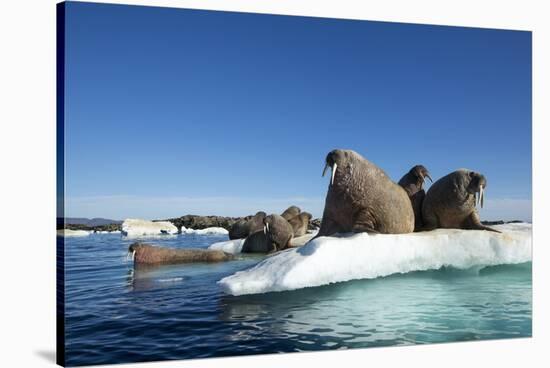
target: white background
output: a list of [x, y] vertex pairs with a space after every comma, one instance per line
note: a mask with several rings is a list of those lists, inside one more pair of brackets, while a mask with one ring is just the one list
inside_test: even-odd
[[[55, 0], [19, 1], [2, 1], [0, 13], [0, 226], [2, 233], [0, 248], [1, 295], [0, 300], [0, 367], [24, 366], [33, 367], [52, 366], [55, 354], [55, 5]], [[392, 366], [396, 365], [431, 367], [497, 366], [504, 367], [542, 366], [550, 361], [548, 350], [550, 346], [549, 300], [550, 286], [548, 210], [549, 206], [548, 163], [548, 133], [550, 92], [548, 88], [550, 63], [548, 10], [544, 9], [544, 1], [463, 1], [386, 0], [372, 4], [366, 1], [246, 0], [226, 0], [222, 1], [113, 1], [109, 2], [316, 16], [529, 30], [533, 31], [533, 72], [534, 221], [534, 287], [533, 338], [484, 342], [454, 343], [426, 346], [363, 349], [344, 352], [331, 352], [269, 355], [244, 358], [228, 358], [127, 365], [145, 367], [213, 367], [223, 364], [226, 368], [269, 367], [299, 367], [312, 364], [325, 367], [344, 366]]]

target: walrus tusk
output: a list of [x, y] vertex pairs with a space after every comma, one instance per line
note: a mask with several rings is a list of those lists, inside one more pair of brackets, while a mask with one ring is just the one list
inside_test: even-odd
[[480, 186], [480, 207], [483, 208], [484, 199], [483, 186]]
[[331, 184], [332, 186], [333, 184], [335, 175], [337, 167], [337, 165], [335, 162], [332, 168]]
[[268, 233], [270, 231], [269, 227], [269, 223], [266, 222], [266, 227]]
[[266, 232], [266, 226], [264, 223], [263, 232], [265, 236], [266, 234], [267, 230]]
[[429, 182], [433, 183], [433, 181], [429, 174], [426, 174], [426, 177], [431, 181]]
[[325, 174], [328, 167], [329, 167], [328, 163], [326, 163], [322, 173], [322, 177], [324, 177]]
[[133, 263], [134, 260], [136, 251], [134, 249], [132, 252], [128, 252], [127, 255], [126, 260], [128, 261], [129, 258]]

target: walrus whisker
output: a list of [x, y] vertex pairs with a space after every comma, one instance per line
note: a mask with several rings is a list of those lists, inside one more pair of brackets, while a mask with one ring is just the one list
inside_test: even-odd
[[332, 168], [331, 184], [332, 186], [334, 182], [335, 172], [336, 174], [337, 165], [335, 162]]

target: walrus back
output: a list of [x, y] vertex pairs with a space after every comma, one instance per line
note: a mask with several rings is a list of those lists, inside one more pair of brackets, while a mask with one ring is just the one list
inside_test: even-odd
[[144, 244], [140, 244], [135, 250], [134, 260], [135, 264], [157, 265], [164, 264], [190, 263], [203, 262], [220, 262], [234, 259], [234, 255], [219, 250], [203, 249], [198, 248], [180, 249], [168, 248]]

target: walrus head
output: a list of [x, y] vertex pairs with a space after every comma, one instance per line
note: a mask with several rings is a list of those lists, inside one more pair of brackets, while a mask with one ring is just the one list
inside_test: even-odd
[[284, 249], [287, 247], [291, 237], [292, 237], [292, 228], [288, 221], [281, 216], [276, 214], [271, 214], [264, 219], [264, 233], [268, 238], [269, 242], [273, 245], [275, 251]]
[[433, 181], [427, 169], [422, 165], [415, 165], [409, 172], [410, 174], [414, 176], [422, 183], [424, 182], [425, 178], [428, 178], [433, 184]]
[[300, 214], [301, 210], [300, 208], [294, 205], [293, 205], [289, 207], [280, 215], [287, 220], [289, 220], [294, 217]]
[[268, 216], [267, 216], [263, 219], [264, 227], [263, 232], [264, 230], [264, 234], [268, 235], [268, 236], [272, 234], [274, 230], [274, 226], [276, 226], [275, 221], [276, 223], [274, 216], [280, 216], [278, 215], [272, 214]]
[[484, 190], [487, 185], [487, 181], [484, 175], [473, 171], [470, 171], [468, 174], [470, 181], [466, 189], [470, 194], [477, 195], [476, 200], [476, 204], [479, 204], [483, 209], [484, 197]]
[[133, 262], [134, 260], [136, 251], [137, 251], [142, 248], [145, 248], [147, 245], [143, 243], [138, 242], [134, 242], [136, 243], [133, 243], [129, 246], [127, 255], [126, 259], [128, 260], [130, 258]]
[[325, 164], [322, 175], [323, 176], [325, 175], [327, 168], [331, 168], [332, 173], [331, 174], [331, 179], [330, 184], [333, 185], [336, 172], [338, 167], [343, 168], [347, 161], [348, 161], [348, 157], [351, 151], [347, 151], [339, 149], [335, 149], [328, 153], [326, 157]]
[[253, 217], [260, 218], [262, 219], [266, 217], [267, 215], [264, 211], [260, 211], [256, 213]]

